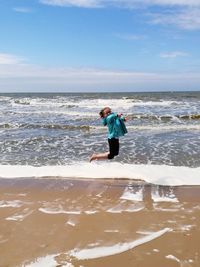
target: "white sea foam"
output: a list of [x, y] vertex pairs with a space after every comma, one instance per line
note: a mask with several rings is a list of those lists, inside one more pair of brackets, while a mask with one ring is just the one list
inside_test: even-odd
[[98, 213], [98, 211], [96, 210], [87, 210], [85, 211], [84, 212], [84, 213], [89, 215]]
[[106, 211], [109, 213], [121, 213], [125, 210], [119, 205], [116, 206], [111, 208]]
[[122, 196], [119, 198], [132, 201], [143, 201], [143, 189], [142, 187], [137, 189], [133, 188], [135, 189], [128, 187], [126, 187], [124, 191]]
[[[134, 103], [134, 101], [133, 100], [124, 98], [114, 99], [101, 98], [97, 99], [79, 99], [78, 101], [70, 99], [65, 98], [49, 99], [51, 100], [45, 99], [38, 99], [24, 98], [24, 99], [16, 101], [11, 100], [11, 105], [14, 107], [18, 107], [26, 105], [28, 105], [33, 108], [35, 107], [38, 108], [42, 109], [44, 111], [48, 111], [49, 108], [57, 109], [71, 107], [76, 107], [76, 109], [87, 109], [89, 108], [91, 110], [95, 109], [96, 111], [101, 109], [103, 107], [108, 106], [115, 107], [116, 110], [121, 109], [133, 108], [134, 106], [138, 104], [139, 106], [143, 105], [154, 106], [154, 102], [148, 102], [150, 103], [140, 101]], [[165, 107], [164, 101], [164, 103], [160, 102], [161, 107], [164, 104]]]
[[22, 213], [17, 213], [11, 216], [6, 218], [6, 220], [11, 221], [22, 221], [27, 217], [33, 213], [32, 209], [30, 212], [28, 209], [24, 209], [26, 210], [22, 211]]
[[72, 211], [74, 210], [70, 211], [67, 211], [62, 209], [58, 209], [44, 208], [39, 208], [39, 211], [43, 213], [50, 214], [65, 214], [76, 215], [80, 215], [81, 213], [81, 211]]
[[76, 222], [75, 222], [72, 220], [68, 220], [66, 224], [71, 225], [69, 226], [75, 227], [76, 226]]
[[151, 194], [152, 200], [155, 202], [179, 202], [178, 200], [175, 196], [172, 189], [168, 190], [170, 191], [166, 193], [162, 192], [159, 192], [159, 188], [153, 188]]
[[179, 210], [180, 209], [173, 208], [169, 209], [171, 208], [165, 208], [155, 207], [154, 205], [154, 209], [157, 211], [170, 212], [178, 212]]
[[[23, 264], [22, 267], [53, 267], [62, 266], [56, 261], [56, 257], [60, 255], [50, 255], [43, 257], [38, 258], [33, 262], [29, 264]], [[73, 267], [75, 266], [68, 262], [66, 262], [65, 265], [61, 265], [64, 267]]]
[[10, 207], [14, 208], [21, 207], [23, 204], [23, 202], [19, 200], [6, 201], [2, 200], [1, 202], [0, 200], [0, 208], [6, 208]]
[[187, 232], [187, 231], [191, 231], [195, 226], [193, 225], [180, 225], [179, 227], [180, 231]]
[[137, 240], [135, 240], [131, 242], [121, 243], [115, 244], [112, 246], [97, 247], [82, 249], [78, 250], [78, 249], [73, 250], [69, 252], [70, 256], [72, 256], [78, 259], [78, 260], [93, 259], [98, 258], [105, 257], [122, 253], [131, 249], [138, 246], [151, 241], [161, 236], [170, 230], [169, 228], [165, 228], [157, 232], [155, 232], [147, 236], [145, 236]]
[[[30, 98], [16, 99], [10, 99], [10, 102], [13, 108], [15, 108], [15, 112], [23, 112], [22, 108], [26, 105], [32, 109], [40, 109], [39, 113], [40, 112], [45, 113], [51, 112], [53, 107], [53, 112], [56, 113], [58, 112], [63, 113], [74, 112], [73, 109], [75, 107], [77, 112], [78, 108], [82, 110], [82, 111], [79, 113], [83, 115], [83, 111], [85, 112], [92, 111], [93, 114], [97, 114], [97, 113], [101, 108], [106, 106], [115, 107], [115, 110], [120, 110], [124, 112], [132, 110], [136, 108], [159, 108], [166, 107], [179, 106], [183, 105], [183, 102], [173, 101], [168, 100], [156, 101], [148, 101], [125, 98], [126, 97], [120, 98], [99, 98], [91, 99], [79, 98], [78, 101], [73, 98], [63, 97], [49, 98], [51, 99], [43, 98]], [[35, 114], [36, 110], [32, 110]], [[25, 112], [30, 112], [26, 110]]]
[[134, 102], [134, 106], [151, 106], [149, 107], [158, 106], [170, 107], [172, 105], [179, 105], [183, 104], [177, 101], [170, 101], [164, 100], [162, 101], [142, 101]]
[[131, 131], [140, 130], [157, 131], [161, 132], [164, 131], [184, 131], [182, 130], [189, 131], [194, 130], [199, 131], [200, 129], [200, 125], [198, 124], [182, 124], [176, 125], [178, 124], [170, 125], [163, 125], [157, 124], [159, 125], [140, 125], [128, 126], [127, 128], [129, 132]]
[[134, 105], [134, 101], [131, 99], [122, 98], [116, 99], [112, 98], [114, 99], [101, 98], [103, 99], [93, 99], [87, 100], [89, 99], [83, 99], [83, 100], [76, 103], [79, 107], [83, 108], [87, 108], [90, 107], [90, 109], [96, 108], [94, 109], [100, 109], [103, 107], [109, 106], [111, 107], [115, 107], [116, 110], [126, 108], [132, 108]]
[[131, 206], [127, 208], [120, 207], [120, 205], [118, 206], [116, 206], [107, 210], [108, 213], [115, 213], [130, 212], [137, 212], [143, 210], [144, 208], [143, 206], [139, 207]]
[[133, 207], [135, 206], [131, 206], [124, 210], [126, 212], [138, 212], [144, 209], [144, 206], [140, 206], [136, 207], [138, 206]]
[[166, 258], [169, 259], [179, 262], [181, 261], [176, 257], [172, 255], [167, 255]]
[[0, 165], [0, 177], [5, 178], [20, 178], [24, 177], [26, 178], [35, 177], [40, 178], [44, 177], [63, 178], [69, 178], [108, 179], [112, 178], [129, 179], [140, 179], [150, 183], [161, 185], [171, 185], [175, 186], [182, 185], [200, 185], [200, 167], [194, 168], [179, 166], [155, 165], [147, 165], [125, 164], [114, 162], [104, 162], [84, 163], [84, 162], [79, 164], [77, 163], [69, 165], [61, 166], [46, 166], [38, 167], [23, 165]]

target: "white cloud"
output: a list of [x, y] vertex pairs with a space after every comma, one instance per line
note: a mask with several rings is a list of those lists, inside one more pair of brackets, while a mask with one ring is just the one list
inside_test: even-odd
[[0, 53], [0, 65], [11, 65], [20, 64], [24, 62], [25, 60], [24, 58], [13, 55], [12, 54]]
[[118, 33], [114, 34], [114, 36], [120, 39], [134, 41], [146, 39], [146, 36], [144, 35], [128, 34], [125, 34]]
[[200, 29], [200, 8], [191, 8], [182, 10], [176, 11], [167, 12], [169, 13], [155, 14], [157, 13], [151, 14], [152, 20], [150, 21], [154, 24], [169, 25], [174, 25], [182, 29], [189, 30], [196, 30]]
[[41, 3], [49, 5], [58, 6], [73, 6], [87, 8], [95, 8], [103, 6], [101, 4], [102, 1], [96, 0], [40, 0]]
[[34, 11], [32, 9], [25, 7], [16, 7], [12, 9], [16, 12], [23, 13], [31, 13]]
[[50, 5], [67, 6], [71, 6], [84, 7], [88, 8], [95, 7], [118, 6], [126, 8], [137, 7], [146, 5], [147, 6], [159, 5], [162, 6], [182, 6], [195, 7], [199, 7], [200, 5], [200, 0], [40, 0], [41, 3]]
[[128, 2], [139, 2], [144, 3], [150, 5], [159, 5], [163, 6], [161, 5], [170, 6], [192, 6], [192, 7], [196, 6], [200, 6], [200, 0], [144, 0], [138, 1], [140, 0], [133, 1], [135, 0], [131, 1], [131, 0]]
[[37, 92], [46, 91], [114, 91], [142, 91], [146, 90], [155, 91], [176, 89], [179, 90], [187, 90], [185, 89], [195, 90], [199, 89], [200, 79], [199, 73], [175, 73], [143, 72], [112, 70], [89, 68], [47, 68], [38, 66], [24, 65], [0, 65], [0, 91], [27, 91]]
[[101, 81], [103, 77], [104, 81], [112, 81], [116, 79], [121, 79], [125, 81], [127, 79], [138, 79], [146, 77], [149, 78], [155, 78], [155, 73], [150, 73], [134, 72], [128, 71], [112, 70], [92, 68], [62, 68], [44, 67], [32, 65], [24, 64], [11, 64], [13, 65], [2, 66], [0, 64], [0, 78], [4, 77], [9, 78], [13, 77], [17, 78], [24, 77], [40, 78], [51, 79], [63, 79], [63, 80], [76, 82], [83, 81]]
[[178, 51], [174, 51], [172, 52], [168, 52], [162, 53], [161, 52], [160, 57], [165, 58], [172, 58], [183, 57], [188, 56], [188, 54], [184, 52]]
[[71, 6], [83, 8], [100, 8], [98, 7], [104, 8], [108, 7], [125, 8], [135, 8], [154, 7], [158, 6], [168, 8], [169, 13], [151, 13], [151, 23], [155, 24], [168, 25], [173, 25], [182, 29], [191, 30], [196, 30], [200, 29], [200, 0], [38, 0], [40, 3], [54, 6], [58, 6], [69, 7]]

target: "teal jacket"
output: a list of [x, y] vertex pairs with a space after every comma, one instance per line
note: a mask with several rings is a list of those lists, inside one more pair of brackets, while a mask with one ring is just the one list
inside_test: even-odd
[[124, 122], [125, 120], [125, 118], [123, 116], [119, 117], [118, 116], [116, 113], [112, 113], [107, 116], [107, 117], [102, 119], [103, 125], [108, 127], [108, 137], [109, 139], [114, 138], [119, 138], [120, 136], [124, 136], [127, 132], [127, 130]]

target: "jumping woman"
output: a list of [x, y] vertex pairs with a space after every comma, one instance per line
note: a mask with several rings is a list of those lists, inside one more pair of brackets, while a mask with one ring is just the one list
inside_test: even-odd
[[104, 153], [94, 154], [90, 157], [90, 162], [94, 160], [101, 160], [112, 159], [119, 154], [119, 137], [124, 135], [128, 132], [124, 123], [127, 119], [121, 114], [117, 114], [112, 112], [110, 108], [111, 107], [106, 107], [101, 110], [99, 114], [102, 119], [103, 125], [108, 127], [108, 137], [109, 151]]

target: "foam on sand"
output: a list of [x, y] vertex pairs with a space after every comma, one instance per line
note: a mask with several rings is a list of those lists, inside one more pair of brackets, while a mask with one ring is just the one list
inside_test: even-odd
[[126, 188], [125, 189], [123, 195], [119, 198], [121, 199], [135, 201], [143, 201], [143, 190], [142, 186], [141, 188], [134, 189], [136, 188], [133, 189], [128, 187]]
[[19, 200], [15, 200], [7, 201], [1, 200], [0, 203], [0, 208], [9, 208], [7, 207], [16, 208], [20, 207], [24, 204], [23, 202]]
[[[23, 265], [25, 267], [53, 267], [62, 266], [57, 262], [56, 257], [60, 255], [56, 254], [54, 255], [46, 255], [48, 256], [38, 258], [33, 262], [32, 263]], [[66, 262], [65, 265], [61, 265], [64, 267], [73, 267], [75, 266], [70, 263]]]
[[76, 249], [69, 252], [70, 256], [72, 256], [78, 259], [78, 260], [93, 259], [98, 258], [105, 257], [122, 253], [131, 249], [138, 246], [151, 241], [161, 236], [167, 232], [170, 231], [170, 228], [165, 228], [157, 232], [155, 232], [149, 235], [133, 241], [131, 242], [123, 243], [119, 243], [112, 246], [96, 247], [92, 248], [88, 248], [80, 250]]
[[149, 183], [160, 185], [170, 185], [174, 186], [183, 185], [200, 185], [200, 167], [193, 168], [182, 166], [154, 165], [125, 164], [116, 162], [101, 162], [87, 163], [83, 162], [81, 163], [77, 163], [61, 166], [62, 165], [52, 166], [45, 166], [39, 167], [23, 165], [0, 165], [0, 177], [5, 178], [29, 178], [33, 177], [40, 178], [44, 177], [71, 178], [104, 179], [110, 179], [114, 178], [125, 179], [139, 179], [145, 181]]
[[44, 208], [39, 208], [39, 211], [43, 213], [50, 214], [66, 214], [75, 215], [79, 215], [82, 213], [79, 211], [67, 211], [62, 209], [58, 209]]

